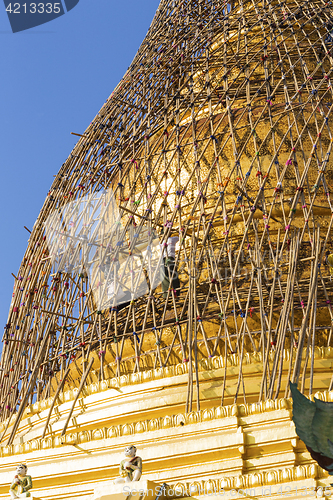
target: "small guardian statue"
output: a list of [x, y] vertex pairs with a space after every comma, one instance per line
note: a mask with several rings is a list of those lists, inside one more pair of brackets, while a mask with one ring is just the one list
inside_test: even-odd
[[135, 446], [132, 445], [125, 448], [124, 453], [126, 458], [121, 461], [119, 469], [120, 477], [116, 478], [114, 482], [117, 484], [125, 483], [135, 481], [139, 481], [141, 477], [142, 473], [142, 461], [141, 457], [135, 455], [137, 450]]
[[16, 468], [16, 474], [11, 484], [10, 489], [10, 494], [12, 499], [30, 497], [30, 491], [29, 491], [32, 487], [32, 480], [30, 475], [27, 475], [27, 466], [24, 464], [19, 464]]

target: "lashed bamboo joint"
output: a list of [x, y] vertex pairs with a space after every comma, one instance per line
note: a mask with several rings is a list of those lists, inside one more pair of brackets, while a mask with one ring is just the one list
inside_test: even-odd
[[[227, 360], [235, 354], [240, 361], [233, 401], [249, 403], [288, 396], [287, 380], [301, 381], [301, 389], [313, 392], [315, 348], [332, 346], [332, 284], [325, 254], [333, 252], [331, 183], [333, 178], [332, 155], [332, 84], [333, 27], [332, 6], [324, 1], [278, 1], [162, 0], [146, 37], [125, 76], [82, 136], [56, 177], [29, 238], [29, 244], [18, 273], [5, 332], [0, 374], [2, 435], [11, 445], [26, 407], [51, 397], [55, 399], [66, 389], [78, 387], [78, 399], [93, 369], [99, 380], [185, 363], [188, 367], [187, 411], [200, 410], [199, 365], [205, 360], [222, 355], [224, 369], [220, 398], [225, 403], [228, 380]], [[114, 191], [124, 230], [148, 228], [159, 232], [162, 246], [171, 235], [179, 235], [175, 264], [180, 284], [163, 291], [160, 285], [122, 307], [98, 310], [91, 289], [91, 279], [87, 273], [57, 272], [50, 258], [43, 226], [49, 215], [72, 201], [106, 188]], [[248, 353], [258, 353], [261, 378], [256, 394], [248, 394], [245, 368]]]

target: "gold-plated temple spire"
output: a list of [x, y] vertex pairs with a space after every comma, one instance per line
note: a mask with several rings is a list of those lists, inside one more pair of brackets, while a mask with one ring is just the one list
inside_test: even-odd
[[[326, 256], [332, 252], [332, 75], [333, 25], [331, 5], [323, 0], [280, 2], [200, 0], [162, 0], [147, 35], [126, 74], [77, 143], [55, 179], [30, 236], [28, 247], [18, 273], [5, 332], [0, 372], [2, 439], [12, 444], [26, 407], [92, 382], [95, 375], [99, 381], [184, 364], [188, 365], [187, 396], [183, 408], [188, 412], [206, 405], [200, 389], [200, 364], [217, 356], [225, 359], [225, 370], [218, 395], [222, 404], [230, 400], [227, 360], [236, 354], [240, 362], [232, 400], [250, 403], [289, 396], [288, 379], [300, 382], [300, 388], [312, 394], [315, 375], [315, 348], [331, 346], [333, 314], [331, 304], [332, 284]], [[72, 268], [57, 270], [45, 237], [45, 222], [54, 211], [61, 214], [69, 203], [102, 191], [112, 190], [119, 212], [121, 228], [117, 242], [109, 246], [110, 273], [104, 263], [92, 274], [87, 264], [79, 271]], [[160, 282], [157, 286], [148, 267], [147, 249], [135, 250], [134, 238], [157, 233], [161, 242]], [[136, 293], [116, 275], [121, 251], [123, 260], [135, 256], [142, 264], [140, 283], [146, 286], [144, 294]], [[259, 356], [258, 388], [255, 392], [248, 386], [246, 364], [247, 355]], [[101, 286], [115, 302], [109, 307], [99, 307], [94, 289]], [[79, 253], [86, 249], [92, 262], [97, 262], [90, 242], [74, 238]], [[94, 228], [96, 211], [86, 212], [85, 225]], [[170, 254], [173, 236], [180, 240]], [[129, 300], [116, 301], [130, 290]], [[332, 383], [327, 379], [325, 388], [332, 389]]]

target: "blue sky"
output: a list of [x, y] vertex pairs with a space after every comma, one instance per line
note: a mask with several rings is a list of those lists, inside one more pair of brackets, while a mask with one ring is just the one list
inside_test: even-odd
[[26, 248], [29, 234], [23, 227], [32, 228], [55, 175], [71, 151], [77, 139], [70, 132], [83, 133], [121, 78], [130, 64], [148, 29], [159, 3], [159, 0], [81, 0], [75, 8], [61, 17], [39, 27], [13, 34], [11, 30], [3, 2], [0, 0], [0, 42], [1, 46], [0, 113], [0, 150], [1, 194], [0, 198], [1, 228], [0, 263], [0, 328], [5, 327], [14, 283], [11, 273], [16, 274]]

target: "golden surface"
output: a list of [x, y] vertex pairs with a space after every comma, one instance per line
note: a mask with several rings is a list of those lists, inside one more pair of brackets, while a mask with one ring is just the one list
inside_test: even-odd
[[[202, 398], [205, 403], [200, 411], [183, 412], [187, 381], [186, 364], [161, 370], [155, 370], [89, 385], [75, 408], [66, 436], [61, 439], [60, 434], [74, 398], [73, 391], [65, 392], [54, 410], [46, 437], [41, 439], [49, 405], [47, 401], [36, 403], [22, 421], [14, 445], [1, 447], [0, 498], [8, 497], [8, 485], [15, 463], [26, 462], [33, 479], [35, 493], [38, 497], [58, 500], [68, 498], [91, 499], [96, 485], [116, 477], [124, 446], [134, 443], [143, 459], [143, 478], [159, 483], [166, 482], [172, 487], [177, 485], [187, 492], [192, 488], [192, 495], [197, 496], [195, 488], [201, 486], [200, 499], [204, 489], [214, 484], [226, 490], [280, 485], [284, 487], [329, 485], [329, 477], [311, 459], [304, 446], [295, 433], [290, 399], [283, 398], [257, 403], [218, 406], [224, 369], [220, 357], [210, 360], [212, 368], [200, 371]], [[316, 397], [329, 401], [333, 401], [333, 392], [324, 391], [332, 373], [333, 353], [331, 349], [317, 349], [315, 361], [315, 385]], [[246, 372], [254, 394], [258, 394], [258, 371], [261, 365], [250, 355], [247, 360]], [[232, 381], [232, 373], [236, 374], [239, 368], [236, 355], [228, 360], [228, 380]], [[227, 387], [232, 399], [233, 386]]]

